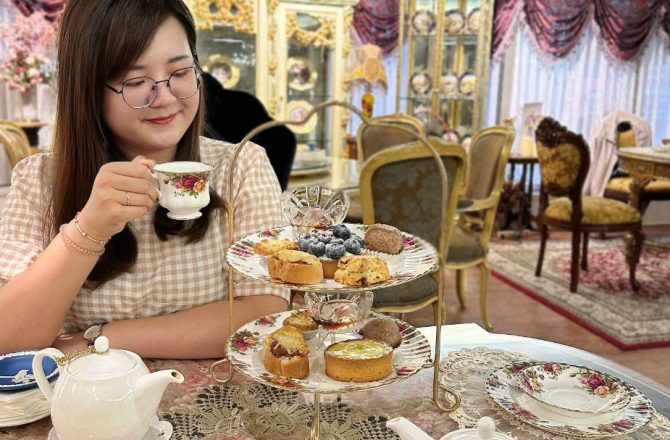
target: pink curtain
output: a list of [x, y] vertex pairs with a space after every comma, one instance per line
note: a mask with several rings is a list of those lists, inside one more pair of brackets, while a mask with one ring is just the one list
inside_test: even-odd
[[399, 29], [399, 0], [361, 0], [354, 8], [353, 24], [363, 43], [370, 43], [381, 47], [385, 54], [391, 51], [398, 45]]
[[506, 42], [514, 32], [522, 16], [540, 51], [556, 58], [565, 57], [579, 42], [587, 26], [593, 22], [599, 29], [599, 33], [609, 53], [619, 60], [626, 61], [634, 57], [644, 46], [657, 20], [661, 21], [661, 29], [670, 36], [670, 0], [565, 0], [561, 1], [547, 0], [498, 0], [496, 4], [492, 40], [492, 53], [495, 58], [500, 58], [505, 50]]
[[23, 15], [28, 16], [37, 11], [43, 12], [48, 20], [53, 21], [57, 19], [68, 0], [13, 0], [14, 3]]

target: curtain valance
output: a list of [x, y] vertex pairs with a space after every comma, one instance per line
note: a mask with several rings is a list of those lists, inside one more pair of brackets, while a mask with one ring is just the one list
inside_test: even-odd
[[399, 0], [361, 0], [354, 8], [353, 24], [363, 43], [370, 43], [382, 48], [383, 52], [387, 53], [393, 50], [398, 44], [399, 30]]
[[35, 12], [43, 12], [48, 20], [53, 21], [59, 16], [67, 1], [68, 0], [13, 0], [14, 3], [23, 15], [28, 16]]

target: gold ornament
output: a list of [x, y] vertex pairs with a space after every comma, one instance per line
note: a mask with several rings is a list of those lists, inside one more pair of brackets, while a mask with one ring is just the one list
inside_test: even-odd
[[335, 26], [335, 19], [324, 17], [318, 17], [319, 27], [313, 31], [302, 30], [298, 25], [297, 18], [297, 13], [292, 13], [287, 16], [287, 38], [293, 37], [301, 44], [307, 46], [312, 45], [317, 47], [334, 48], [336, 43]]
[[256, 30], [256, 2], [253, 0], [190, 0], [189, 3], [193, 12], [198, 30], [213, 30], [215, 25], [224, 25], [233, 26], [234, 31], [249, 34], [255, 34]]

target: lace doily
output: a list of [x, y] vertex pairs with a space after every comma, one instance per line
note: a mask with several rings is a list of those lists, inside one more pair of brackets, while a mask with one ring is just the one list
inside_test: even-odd
[[[160, 418], [168, 421], [173, 425], [174, 431], [173, 438], [188, 440], [215, 440], [228, 439], [235, 440], [256, 439], [305, 438], [309, 433], [314, 413], [314, 407], [312, 402], [307, 403], [301, 393], [274, 388], [259, 383], [248, 386], [232, 385], [216, 385], [200, 388], [184, 398], [168, 412], [160, 414]], [[342, 402], [326, 403], [320, 405], [320, 438], [326, 440], [398, 440], [397, 434], [385, 426], [386, 416], [356, 416], [348, 404]]]
[[[440, 383], [459, 392], [462, 399], [461, 405], [456, 411], [449, 413], [449, 417], [458, 424], [459, 429], [475, 427], [478, 419], [486, 415], [496, 420], [497, 430], [520, 439], [537, 440], [541, 439], [552, 440], [570, 440], [571, 438], [562, 436], [535, 428], [516, 419], [497, 407], [487, 396], [485, 383], [487, 378], [494, 371], [515, 362], [531, 361], [532, 359], [520, 354], [508, 351], [483, 348], [465, 349], [449, 353], [441, 365]], [[660, 414], [655, 413], [648, 425], [631, 435], [617, 438], [636, 440], [661, 440], [670, 438], [670, 421]]]

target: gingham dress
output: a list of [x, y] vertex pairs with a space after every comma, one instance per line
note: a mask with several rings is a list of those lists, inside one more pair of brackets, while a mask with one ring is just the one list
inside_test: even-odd
[[[213, 216], [207, 234], [197, 243], [185, 244], [186, 238], [172, 236], [165, 242], [159, 240], [153, 230], [153, 210], [142, 217], [130, 222], [138, 242], [138, 257], [131, 273], [125, 273], [95, 289], [82, 288], [71, 306], [63, 327], [64, 331], [83, 330], [97, 321], [108, 322], [167, 314], [227, 298], [227, 267], [225, 253], [228, 247], [227, 230], [218, 214]], [[0, 221], [0, 286], [21, 273], [31, 264], [44, 248], [42, 230], [50, 196], [51, 168], [55, 156], [49, 153], [32, 156], [17, 164], [12, 177], [12, 184]], [[250, 143], [238, 158], [234, 181], [235, 230], [236, 240], [248, 234], [284, 223], [279, 203], [280, 189], [276, 176], [263, 149]], [[225, 199], [226, 174], [235, 145], [209, 139], [201, 138], [201, 160], [216, 166], [209, 184]], [[274, 287], [236, 275], [235, 296], [270, 294], [288, 299], [288, 290]]]

